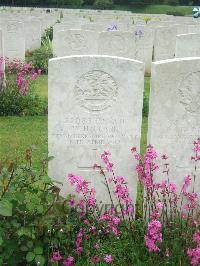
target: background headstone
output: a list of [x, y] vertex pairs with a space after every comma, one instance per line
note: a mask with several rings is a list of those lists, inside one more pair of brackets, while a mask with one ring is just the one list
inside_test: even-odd
[[192, 34], [187, 34], [177, 35], [176, 38], [176, 45], [175, 56], [179, 58], [188, 57], [200, 57], [200, 32], [199, 34], [191, 33]]
[[58, 32], [53, 40], [53, 52], [54, 56], [60, 56], [77, 55], [98, 54], [98, 39], [99, 33], [97, 32], [92, 31], [74, 30], [65, 30], [67, 31], [62, 31]]

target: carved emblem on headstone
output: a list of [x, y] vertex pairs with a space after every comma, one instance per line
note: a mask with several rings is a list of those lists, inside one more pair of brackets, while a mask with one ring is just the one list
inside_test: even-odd
[[184, 78], [181, 83], [179, 87], [178, 91], [180, 98], [180, 103], [182, 103], [185, 107], [185, 108], [188, 112], [196, 114], [200, 114], [200, 71], [192, 73], [191, 73]]
[[67, 36], [65, 40], [67, 44], [71, 49], [73, 51], [80, 51], [84, 48], [82, 47], [86, 48], [86, 41], [83, 35], [76, 33], [75, 34], [71, 34], [68, 36]]
[[90, 71], [82, 75], [78, 80], [75, 86], [75, 95], [80, 105], [84, 108], [90, 111], [101, 111], [110, 107], [111, 107], [117, 96], [118, 92], [118, 88], [116, 83], [112, 76], [107, 73], [102, 71], [94, 70], [95, 71]]

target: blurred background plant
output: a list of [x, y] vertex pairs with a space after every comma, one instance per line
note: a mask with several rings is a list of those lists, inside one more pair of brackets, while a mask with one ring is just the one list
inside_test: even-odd
[[40, 69], [42, 73], [47, 74], [48, 72], [48, 63], [49, 59], [53, 57], [52, 45], [53, 33], [53, 27], [52, 27], [45, 29], [45, 34], [42, 36], [41, 47], [33, 51], [26, 51], [26, 61], [28, 62], [32, 62], [33, 67], [36, 69]]

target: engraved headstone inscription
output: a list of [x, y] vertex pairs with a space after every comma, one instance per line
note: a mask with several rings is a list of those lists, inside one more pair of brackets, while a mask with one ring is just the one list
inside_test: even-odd
[[73, 192], [66, 179], [66, 175], [70, 173], [74, 173], [85, 177], [96, 188], [98, 201], [107, 204], [111, 203], [104, 184], [104, 180], [97, 170], [92, 169], [95, 163], [103, 165], [101, 161], [100, 156], [103, 152], [109, 150], [112, 155], [112, 160], [114, 164], [114, 170], [118, 176], [123, 176], [127, 179], [130, 192], [134, 201], [136, 199], [137, 185], [137, 176], [134, 170], [135, 165], [130, 152], [132, 146], [140, 147], [140, 139], [142, 116], [143, 83], [144, 79], [144, 63], [129, 59], [108, 56], [92, 55], [86, 56], [73, 56], [51, 59], [49, 63], [49, 112], [48, 117], [49, 127], [48, 131], [49, 141], [49, 154], [55, 157], [49, 164], [49, 175], [53, 178], [63, 183], [62, 192], [63, 195]]
[[[200, 135], [200, 58], [186, 58], [182, 59], [173, 59], [152, 63], [152, 78], [151, 85], [150, 108], [149, 119], [148, 138], [148, 142], [151, 143], [160, 154], [167, 154], [170, 168], [169, 177], [172, 181], [176, 183], [180, 188], [183, 182], [184, 177], [188, 175], [194, 176], [195, 172], [194, 162], [190, 159], [193, 154], [193, 143]], [[200, 169], [196, 168], [198, 178], [196, 178], [195, 190], [199, 190], [200, 184]], [[162, 174], [158, 174], [158, 178], [161, 178]]]

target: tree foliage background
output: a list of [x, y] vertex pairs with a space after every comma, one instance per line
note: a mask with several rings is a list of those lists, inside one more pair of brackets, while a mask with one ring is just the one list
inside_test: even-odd
[[[73, 5], [75, 6], [80, 4], [80, 1], [74, 0], [0, 0], [0, 5], [5, 5], [28, 6], [32, 6], [51, 7], [61, 7]], [[200, 5], [200, 0], [151, 0], [114, 0], [114, 4], [121, 4], [125, 5], [130, 4], [132, 5], [140, 3], [143, 4], [170, 4], [189, 5]], [[82, 5], [93, 5], [95, 1], [96, 0], [83, 0], [85, 1], [81, 1]]]

